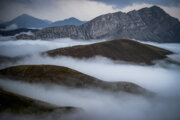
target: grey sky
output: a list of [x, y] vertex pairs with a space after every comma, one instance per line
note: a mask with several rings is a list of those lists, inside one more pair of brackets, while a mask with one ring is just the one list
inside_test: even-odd
[[145, 7], [149, 7], [153, 5], [158, 5], [171, 15], [180, 19], [180, 0], [0, 0], [0, 21], [7, 21], [12, 19], [24, 13], [31, 15], [38, 18], [51, 20], [52, 21], [60, 20], [71, 17], [75, 17], [81, 20], [88, 20], [93, 19], [93, 18], [102, 14], [119, 11], [127, 12], [134, 9], [139, 9]]
[[90, 0], [93, 1], [98, 1], [103, 2], [109, 4], [115, 4], [119, 7], [123, 7], [127, 5], [129, 5], [133, 3], [146, 3], [159, 5], [172, 6], [178, 6], [176, 5], [180, 4], [180, 0]]

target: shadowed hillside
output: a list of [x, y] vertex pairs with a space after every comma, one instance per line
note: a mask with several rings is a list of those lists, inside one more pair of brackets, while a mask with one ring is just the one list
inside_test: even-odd
[[0, 90], [0, 113], [3, 112], [10, 112], [16, 114], [35, 114], [50, 113], [56, 111], [60, 113], [58, 114], [62, 114], [61, 115], [66, 113], [75, 111], [76, 109], [72, 107], [60, 107], [56, 106], [43, 102], [26, 97], [9, 92], [5, 91], [1, 89]]

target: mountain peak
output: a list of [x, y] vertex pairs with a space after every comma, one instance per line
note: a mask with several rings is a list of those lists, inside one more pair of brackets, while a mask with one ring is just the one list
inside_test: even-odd
[[27, 18], [35, 18], [27, 14], [23, 14], [21, 15], [20, 15], [14, 19], [24, 18], [22, 19]]
[[29, 16], [30, 16], [30, 15], [23, 13], [25, 14], [19, 15], [21, 16], [25, 16], [23, 17]]
[[71, 17], [68, 19], [77, 19], [75, 17]]
[[154, 5], [155, 6], [143, 8], [137, 11], [143, 11], [144, 12], [149, 11], [157, 13], [160, 13], [162, 15], [167, 14], [161, 7]]
[[155, 10], [161, 10], [163, 9], [158, 6], [154, 5], [151, 7], [149, 8], [151, 9], [155, 9], [153, 10], [157, 9]]
[[69, 18], [65, 19], [61, 21], [57, 21], [49, 25], [51, 27], [58, 26], [71, 25], [77, 25], [75, 26], [81, 25], [86, 22], [82, 21], [81, 21], [76, 18], [72, 17]]
[[18, 28], [42, 28], [46, 27], [49, 23], [49, 22], [42, 20], [38, 18], [36, 18], [30, 15], [27, 14], [23, 14], [19, 16], [8, 22], [2, 24], [2, 26], [5, 26], [6, 27], [14, 24], [18, 26]]
[[79, 20], [78, 19], [74, 17], [69, 17], [71, 18], [67, 18], [62, 21], [70, 20], [74, 20], [81, 21]]

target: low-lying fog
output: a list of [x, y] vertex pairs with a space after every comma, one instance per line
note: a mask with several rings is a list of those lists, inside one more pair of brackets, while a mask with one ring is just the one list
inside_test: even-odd
[[0, 37], [0, 55], [4, 56], [8, 56], [11, 57], [24, 55], [29, 54], [38, 53], [36, 52], [41, 52], [53, 49], [65, 47], [77, 45], [82, 45], [89, 44], [101, 41], [105, 41], [103, 40], [92, 40], [88, 41], [80, 40], [74, 40], [67, 38], [62, 39], [48, 40], [11, 40], [11, 37]]
[[[180, 74], [180, 66], [174, 64], [170, 64], [163, 61], [156, 61], [156, 64], [152, 66], [139, 65], [117, 61], [115, 61], [102, 57], [98, 56], [93, 58], [87, 59], [77, 59], [69, 57], [59, 56], [61, 57], [52, 58], [45, 56], [41, 56], [37, 53], [39, 52], [51, 49], [69, 46], [77, 45], [90, 44], [96, 41], [77, 41], [69, 39], [59, 39], [51, 41], [44, 41], [40, 40], [36, 41], [30, 41], [26, 40], [14, 41], [10, 40], [6, 41], [0, 41], [0, 55], [11, 56], [15, 56], [29, 54], [33, 54], [33, 56], [29, 58], [22, 60], [15, 64], [9, 64], [5, 67], [10, 66], [26, 64], [47, 64], [65, 66], [77, 70], [81, 72], [100, 79], [106, 81], [127, 81], [135, 83], [147, 89], [156, 93], [157, 97], [150, 99], [123, 93], [119, 93], [118, 95], [101, 91], [73, 89], [70, 89], [60, 86], [53, 85], [49, 87], [45, 86], [42, 84], [31, 84], [19, 82], [8, 80], [0, 80], [0, 87], [13, 92], [26, 96], [58, 105], [63, 106], [72, 106], [79, 107], [85, 110], [85, 113], [80, 113], [81, 117], [91, 120], [120, 120], [118, 119], [127, 120], [180, 120], [179, 110], [180, 112], [180, 80], [179, 82]], [[180, 44], [172, 44], [168, 43], [164, 44], [156, 43], [146, 43], [161, 47], [175, 52], [175, 54], [168, 56], [172, 59], [180, 62]], [[5, 66], [0, 66], [2, 69]]]

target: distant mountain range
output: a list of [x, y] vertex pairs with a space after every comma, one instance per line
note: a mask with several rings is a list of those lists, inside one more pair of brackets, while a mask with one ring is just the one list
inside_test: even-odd
[[50, 24], [49, 27], [59, 26], [70, 25], [74, 25], [78, 26], [83, 24], [87, 21], [81, 21], [73, 17], [60, 21], [57, 21]]
[[5, 27], [13, 25], [16, 25], [18, 29], [19, 28], [42, 28], [48, 25], [49, 23], [48, 21], [39, 19], [26, 14], [22, 14], [24, 15], [19, 16], [12, 20], [8, 22], [2, 23], [0, 26], [4, 26]]
[[71, 25], [77, 25], [77, 26], [82, 24], [86, 22], [85, 21], [81, 21], [77, 19], [72, 17], [73, 18], [69, 18], [61, 21], [52, 22], [47, 20], [42, 20], [26, 14], [22, 14], [24, 15], [21, 15], [12, 20], [11, 21], [0, 24], [1, 29], [2, 28], [5, 28], [9, 26], [16, 25], [18, 29], [19, 28], [42, 28], [56, 26]]
[[165, 42], [180, 42], [180, 24], [179, 20], [167, 14], [164, 10], [157, 6], [152, 6], [154, 7], [140, 9], [139, 11], [134, 10], [127, 13], [120, 12], [112, 13], [107, 14], [99, 16], [79, 26], [75, 26], [73, 25], [56, 27], [48, 28], [43, 29], [36, 32], [34, 37], [37, 39], [47, 39], [64, 38], [68, 37], [74, 39], [99, 39], [106, 38], [111, 39], [122, 38], [135, 39], [144, 41]]
[[[165, 42], [180, 42], [180, 24], [179, 20], [167, 14], [164, 10], [157, 6], [152, 6], [154, 7], [139, 9], [141, 10], [134, 10], [127, 13], [120, 12], [112, 13], [107, 14], [99, 16], [87, 22], [86, 23], [75, 18], [71, 18], [63, 20], [64, 21], [59, 21], [52, 23], [46, 20], [42, 20], [35, 18], [31, 16], [25, 15], [20, 16], [13, 20], [4, 24], [6, 25], [15, 24], [19, 27], [37, 28], [38, 27], [43, 29], [34, 32], [34, 36], [29, 36], [29, 39], [33, 38], [34, 39], [48, 39], [63, 38], [82, 39], [86, 40], [93, 39], [113, 39], [120, 38], [135, 39], [144, 41]], [[28, 39], [27, 35], [25, 39]], [[18, 39], [22, 39], [19, 36]]]

